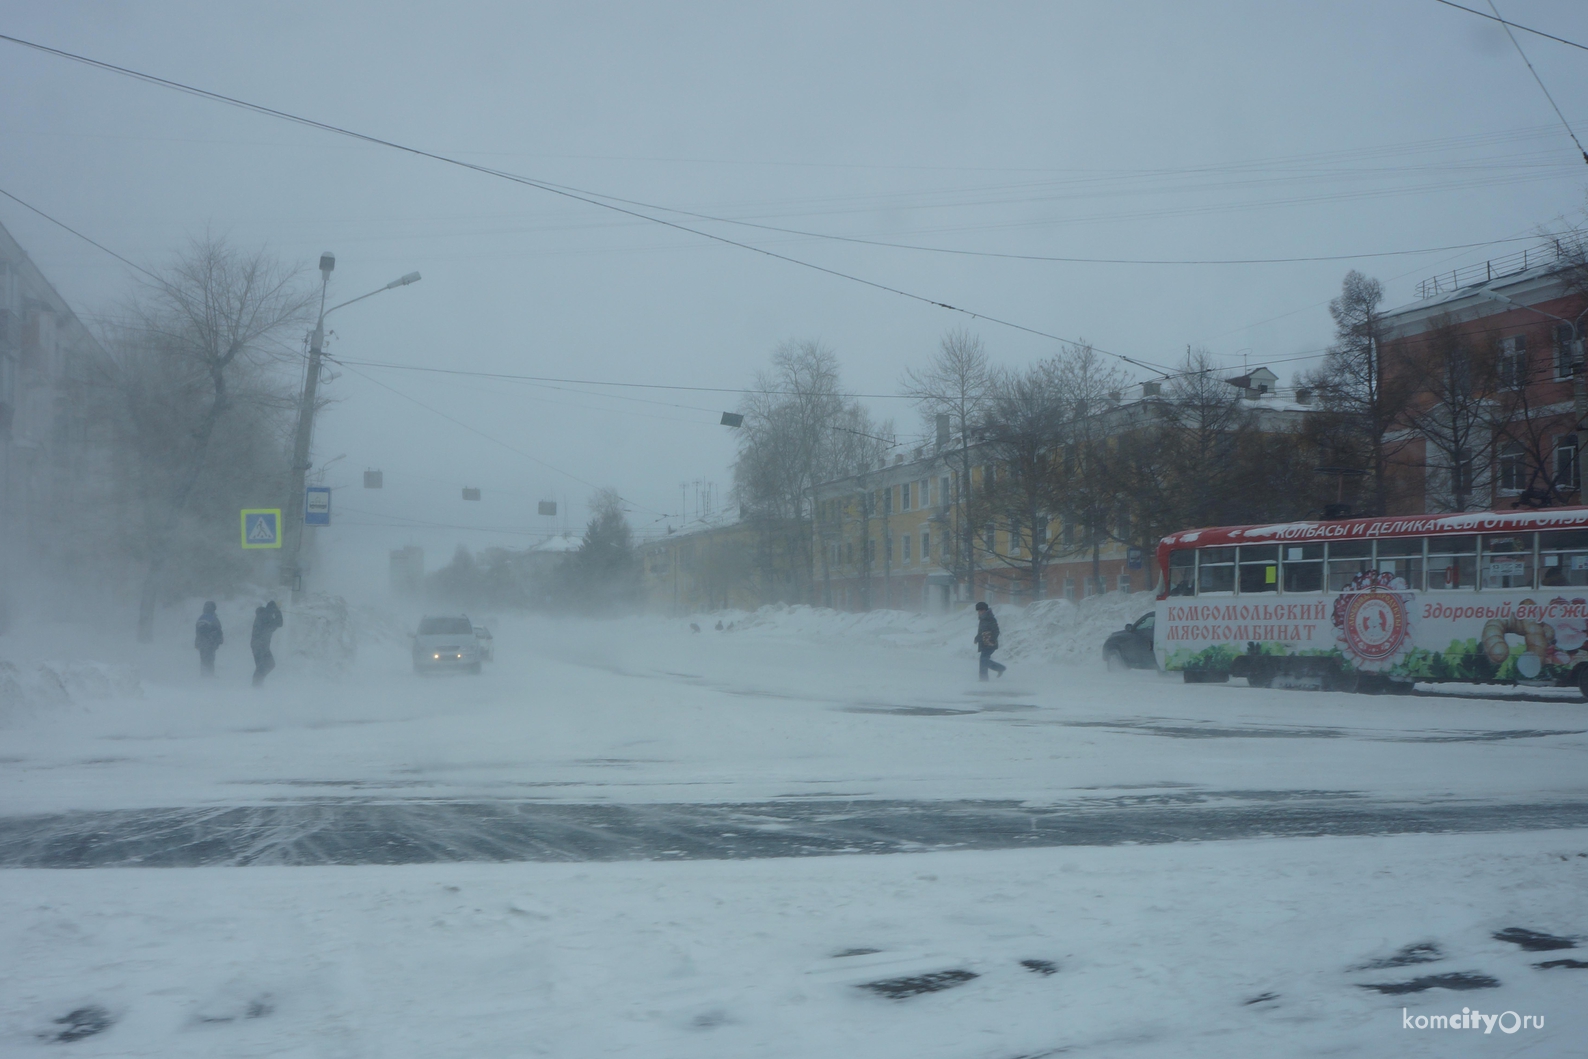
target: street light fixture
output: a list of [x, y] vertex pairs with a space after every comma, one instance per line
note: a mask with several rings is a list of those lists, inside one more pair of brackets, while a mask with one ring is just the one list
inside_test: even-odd
[[385, 291], [417, 282], [421, 277], [419, 272], [411, 272], [373, 291], [326, 309], [325, 303], [330, 275], [335, 267], [335, 256], [326, 251], [320, 256], [319, 267], [322, 274], [321, 308], [311, 338], [309, 360], [294, 439], [294, 449], [291, 467], [293, 486], [289, 496], [284, 528], [288, 535], [286, 552], [282, 560], [282, 582], [290, 586], [292, 602], [300, 601], [302, 593], [302, 573], [300, 557], [304, 528], [303, 522], [307, 471], [310, 467], [309, 454], [317, 392], [323, 356], [324, 324], [326, 317], [337, 310]]

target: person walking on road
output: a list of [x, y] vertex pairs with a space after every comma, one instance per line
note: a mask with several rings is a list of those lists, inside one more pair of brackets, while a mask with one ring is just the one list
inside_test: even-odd
[[213, 601], [204, 603], [203, 612], [196, 624], [195, 635], [195, 646], [200, 653], [201, 675], [213, 677], [216, 651], [224, 642], [224, 635], [216, 610], [216, 605]]
[[979, 680], [984, 682], [988, 680], [989, 670], [995, 671], [1000, 678], [1006, 670], [1005, 666], [992, 660], [991, 655], [998, 648], [999, 624], [986, 602], [978, 602], [975, 606], [978, 616], [978, 628], [974, 641], [980, 654], [979, 673]]
[[283, 625], [283, 616], [275, 600], [271, 600], [265, 605], [257, 608], [251, 635], [251, 646], [256, 665], [253, 677], [253, 686], [261, 686], [267, 674], [276, 667], [271, 648], [271, 639], [275, 631]]

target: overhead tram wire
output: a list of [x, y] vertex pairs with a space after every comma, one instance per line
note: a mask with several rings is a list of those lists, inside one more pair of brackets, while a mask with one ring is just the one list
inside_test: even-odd
[[[528, 453], [436, 408], [429, 405], [353, 367], [346, 361], [336, 361], [355, 374], [470, 432], [538, 465], [593, 489], [598, 489], [602, 487]], [[620, 496], [620, 500], [634, 508], [654, 514], [665, 514]]]
[[0, 189], [0, 194], [20, 205], [120, 261], [157, 282], [161, 282], [160, 277], [118, 253], [101, 244], [38, 208], [7, 191]]
[[[548, 384], [577, 385], [727, 394], [736, 395], [799, 396], [795, 391], [776, 390], [751, 387], [713, 387], [676, 384], [658, 384], [587, 379], [574, 379], [479, 371], [357, 360], [337, 359], [337, 364], [392, 370], [411, 371]], [[903, 394], [859, 393], [837, 393], [829, 396], [850, 399], [916, 399]]]
[[[1204, 266], [1315, 262], [1412, 255], [1481, 247], [1513, 239], [1412, 250], [1372, 252], [1362, 254], [1262, 259], [1111, 259], [1007, 254], [903, 244], [790, 229], [696, 213], [551, 183], [469, 162], [124, 67], [2, 33], [1, 40], [165, 88], [303, 126], [463, 168], [561, 196], [816, 271], [964, 315], [1074, 346], [1081, 342], [803, 260], [615, 205], [622, 203], [714, 221], [757, 228], [804, 237], [956, 255], [1072, 263]], [[0, 192], [148, 276], [148, 271], [9, 193]], [[1167, 378], [1178, 373], [1173, 369], [1092, 345], [1095, 351]], [[1579, 47], [1574, 43], [1518, 24], [1517, 28]], [[859, 396], [887, 399], [901, 395], [876, 394]], [[1489, 18], [1457, 4], [1447, 4]], [[715, 388], [651, 387], [708, 390]], [[590, 381], [593, 385], [623, 385]], [[719, 389], [715, 392], [752, 392]], [[1496, 15], [1495, 20], [1513, 26]]]
[[[6, 34], [0, 34], [1, 40], [120, 75], [252, 112], [481, 173], [694, 235], [936, 307], [1065, 344], [1080, 345], [1079, 341], [922, 295], [655, 216], [596, 198], [583, 190], [555, 185], [261, 105]], [[1158, 365], [1094, 346], [1096, 352], [1156, 373], [1167, 369]]]
[[923, 245], [789, 228], [740, 219], [736, 219], [622, 198], [595, 192], [585, 192], [614, 202], [663, 211], [693, 218], [811, 239], [956, 256], [1055, 263], [1165, 266], [1241, 266], [1270, 264], [1315, 263], [1418, 255], [1481, 248], [1506, 242], [1525, 241], [1527, 237], [1513, 237], [1470, 243], [1405, 250], [1329, 255], [1263, 258], [1193, 259], [1152, 259], [1077, 257], [974, 250]]
[[1497, 22], [1506, 27], [1508, 32], [1513, 28], [1588, 52], [1587, 45], [1517, 23], [1508, 20], [1500, 16], [1496, 8], [1493, 16], [1448, 0], [1435, 0], [1435, 2], [1489, 20]]
[[1511, 29], [1511, 24], [1502, 19], [1493, 0], [1487, 0], [1496, 20], [1501, 22], [1507, 35], [1515, 48], [1571, 138], [1586, 164], [1588, 164], [1588, 153], [1579, 139], [1518, 41]]

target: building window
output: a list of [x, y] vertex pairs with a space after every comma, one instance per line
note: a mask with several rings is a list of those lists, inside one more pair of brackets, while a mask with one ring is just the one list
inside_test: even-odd
[[996, 553], [996, 532], [995, 527], [992, 523], [988, 523], [984, 528], [984, 539], [986, 549], [990, 552]]
[[1513, 443], [1505, 446], [1498, 455], [1498, 489], [1503, 494], [1518, 494], [1526, 488], [1527, 475], [1525, 454], [1522, 447]]
[[1576, 435], [1564, 435], [1556, 439], [1554, 450], [1554, 483], [1560, 491], [1568, 493], [1578, 491], [1580, 487], [1580, 475], [1578, 461], [1578, 441]]
[[911, 560], [911, 538], [909, 534], [905, 534], [900, 537], [901, 553], [901, 563], [908, 564]]
[[893, 543], [891, 535], [885, 539], [884, 558], [884, 562], [891, 563], [893, 559]]
[[1580, 359], [1574, 340], [1574, 330], [1571, 324], [1560, 322], [1554, 328], [1556, 379], [1566, 379], [1572, 377], [1578, 368]]
[[1525, 335], [1516, 335], [1501, 340], [1497, 366], [1498, 377], [1501, 385], [1507, 388], [1515, 389], [1523, 387], [1527, 381], [1527, 353]]
[[901, 501], [900, 506], [900, 511], [907, 511], [911, 509], [911, 483], [904, 483], [900, 488]]
[[1008, 551], [1011, 556], [1017, 556], [1021, 555], [1022, 535], [1021, 525], [1017, 520], [1011, 523], [1009, 531], [1009, 544]]
[[950, 502], [950, 477], [944, 476], [939, 479], [939, 486], [938, 505], [945, 508]]
[[926, 529], [921, 530], [920, 547], [920, 555], [923, 563], [929, 560], [931, 555], [930, 542], [930, 531]]

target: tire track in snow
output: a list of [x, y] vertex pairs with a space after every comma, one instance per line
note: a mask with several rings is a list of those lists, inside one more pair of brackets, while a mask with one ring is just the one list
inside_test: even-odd
[[1588, 801], [1492, 803], [1452, 802], [1387, 803], [1336, 792], [1232, 792], [1186, 796], [1186, 804], [1108, 802], [1037, 807], [1014, 801], [785, 800], [734, 804], [556, 804], [505, 802], [320, 803], [93, 812], [0, 818], [0, 868], [48, 868], [402, 864], [468, 862], [735, 859], [1130, 844], [1266, 838], [1492, 832], [1588, 827]]

